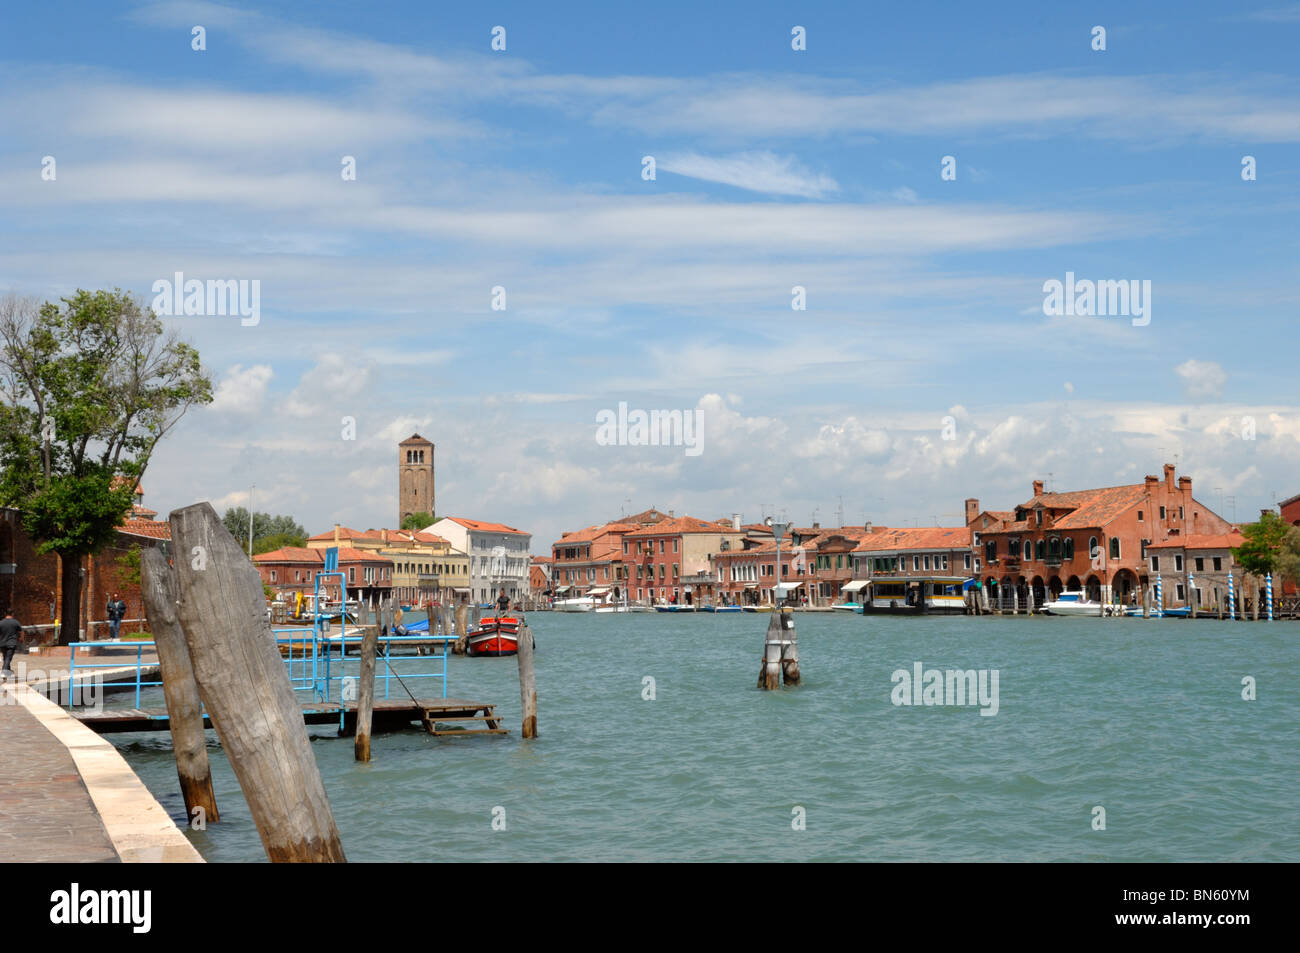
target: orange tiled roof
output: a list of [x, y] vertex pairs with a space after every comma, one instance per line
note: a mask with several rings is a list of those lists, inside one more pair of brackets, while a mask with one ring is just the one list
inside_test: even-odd
[[145, 536], [160, 539], [170, 539], [170, 531], [169, 522], [150, 519], [132, 517], [125, 520], [121, 525], [118, 531], [132, 535]]
[[1244, 543], [1245, 538], [1241, 533], [1234, 531], [1230, 533], [1216, 534], [1195, 534], [1182, 537], [1173, 537], [1161, 543], [1148, 544], [1147, 549], [1185, 549], [1189, 550], [1198, 549], [1225, 549], [1239, 547]]
[[901, 528], [865, 535], [853, 552], [865, 552], [936, 549], [966, 549], [972, 545], [972, 529], [963, 527], [941, 527]]
[[729, 526], [724, 529], [715, 523], [687, 516], [667, 519], [643, 528], [627, 533], [628, 537], [668, 536], [673, 535], [699, 533], [743, 533], [743, 531], [733, 529]]
[[[1059, 493], [1043, 493], [1020, 505], [1021, 509], [1031, 510], [1040, 504], [1047, 509], [1068, 510], [1067, 514], [1054, 521], [1054, 529], [1068, 529], [1101, 527], [1141, 500], [1146, 494], [1146, 484], [1130, 484], [1120, 486]], [[1010, 530], [1032, 528], [1027, 520], [1019, 523], [1013, 523], [1004, 528]]]
[[502, 524], [486, 522], [456, 517], [446, 517], [468, 529], [479, 531], [507, 533], [527, 535], [525, 531]]
[[620, 517], [619, 522], [641, 525], [658, 522], [667, 519], [667, 515], [653, 507], [640, 513], [624, 517]]
[[[289, 562], [310, 562], [323, 564], [326, 550], [301, 547], [282, 547], [271, 552], [253, 555], [254, 563]], [[364, 551], [340, 545], [338, 555], [340, 564], [351, 562], [370, 562], [391, 563], [391, 559], [371, 551]]]

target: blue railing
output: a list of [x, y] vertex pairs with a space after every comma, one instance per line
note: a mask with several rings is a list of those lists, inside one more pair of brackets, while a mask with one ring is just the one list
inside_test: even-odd
[[136, 676], [134, 685], [135, 707], [139, 708], [142, 687], [162, 686], [161, 678], [157, 681], [143, 681], [143, 652], [145, 648], [152, 648], [156, 645], [152, 640], [146, 641], [129, 640], [125, 641], [103, 641], [72, 642], [69, 646], [69, 699], [78, 697], [76, 689], [78, 669], [84, 672], [108, 669], [120, 669], [124, 667], [122, 660], [77, 663], [78, 649], [87, 648], [110, 647], [115, 649], [136, 648], [135, 662]]

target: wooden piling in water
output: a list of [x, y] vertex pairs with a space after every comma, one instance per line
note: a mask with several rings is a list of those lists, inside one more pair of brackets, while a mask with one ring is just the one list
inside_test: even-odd
[[788, 612], [780, 612], [785, 637], [782, 655], [782, 669], [783, 683], [787, 686], [798, 686], [801, 680], [796, 629], [792, 614]]
[[522, 719], [521, 734], [523, 738], [533, 738], [537, 736], [537, 696], [534, 672], [534, 642], [530, 627], [525, 624], [520, 626], [517, 637], [517, 657], [521, 697]]
[[265, 619], [265, 601], [260, 577], [213, 509], [206, 501], [170, 513], [171, 536], [175, 547], [179, 619], [186, 638], [198, 687], [244, 795], [269, 859], [273, 862], [343, 862], [346, 858], [288, 674]]
[[354, 745], [354, 759], [360, 762], [369, 762], [374, 693], [374, 674], [380, 626], [374, 625], [366, 627], [362, 641]]
[[463, 603], [455, 608], [455, 628], [456, 640], [453, 650], [454, 654], [463, 655], [467, 652], [469, 607]]
[[159, 549], [149, 547], [141, 550], [142, 595], [148, 624], [156, 645], [178, 776], [188, 819], [194, 823], [197, 814], [205, 824], [219, 821], [206, 746], [202, 703], [184, 632], [177, 617], [176, 579], [166, 557]]
[[766, 690], [775, 690], [780, 684], [784, 632], [782, 620], [785, 614], [780, 612], [774, 612], [770, 615], [764, 643], [764, 653], [756, 687]]

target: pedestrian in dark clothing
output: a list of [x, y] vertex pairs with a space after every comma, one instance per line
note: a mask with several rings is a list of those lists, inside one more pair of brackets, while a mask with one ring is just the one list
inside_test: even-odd
[[19, 645], [19, 640], [22, 633], [22, 626], [13, 616], [11, 612], [6, 612], [5, 617], [0, 622], [0, 649], [3, 653], [3, 669], [2, 674], [7, 677], [14, 674], [11, 668], [12, 659]]
[[127, 607], [124, 601], [120, 599], [119, 594], [115, 592], [107, 604], [107, 615], [110, 625], [112, 641], [118, 641], [120, 624], [126, 613]]

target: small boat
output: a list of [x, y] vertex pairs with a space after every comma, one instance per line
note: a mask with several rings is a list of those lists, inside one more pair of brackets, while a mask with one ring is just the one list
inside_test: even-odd
[[770, 605], [747, 605], [742, 607], [742, 611], [746, 612], [769, 613], [773, 611], [773, 607]]
[[1101, 617], [1103, 613], [1103, 603], [1092, 601], [1086, 594], [1080, 591], [1066, 591], [1059, 594], [1055, 600], [1044, 603], [1041, 608], [1043, 613], [1052, 615]]
[[960, 614], [965, 611], [964, 591], [970, 580], [957, 576], [902, 576], [874, 579], [868, 594], [863, 596], [862, 613]]
[[552, 606], [553, 611], [570, 612], [588, 612], [596, 608], [597, 602], [592, 596], [582, 596], [561, 600], [556, 600]]
[[862, 605], [860, 603], [852, 602], [847, 603], [833, 604], [831, 607], [832, 609], [854, 613], [861, 613], [862, 609]]
[[719, 606], [715, 606], [711, 611], [718, 613], [737, 613], [742, 611], [740, 606], [736, 605], [723, 605]]
[[516, 617], [485, 617], [467, 634], [468, 656], [483, 656], [494, 657], [517, 655], [517, 635], [521, 620]]
[[[1152, 606], [1149, 614], [1149, 618], [1169, 617], [1174, 618], [1191, 618], [1191, 609], [1187, 606], [1167, 607], [1161, 611]], [[1127, 608], [1123, 614], [1127, 617], [1143, 617], [1143, 609], [1139, 606]]]

